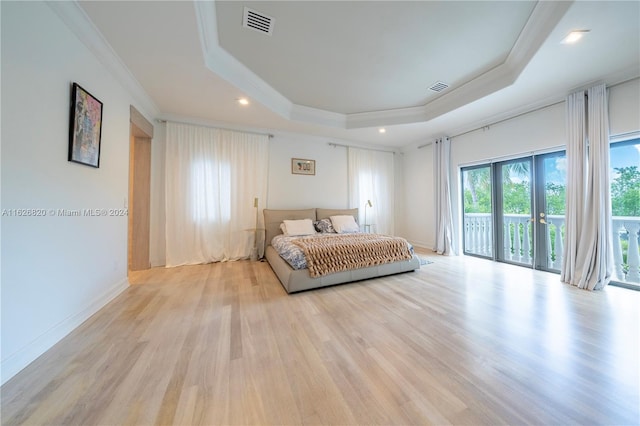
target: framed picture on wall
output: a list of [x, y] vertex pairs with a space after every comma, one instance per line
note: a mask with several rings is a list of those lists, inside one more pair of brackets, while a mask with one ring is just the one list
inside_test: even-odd
[[292, 174], [315, 175], [315, 160], [292, 158], [291, 166]]
[[72, 88], [70, 117], [69, 140], [68, 161], [74, 162], [98, 168], [100, 157], [101, 129], [103, 104], [96, 98], [76, 83], [74, 82]]

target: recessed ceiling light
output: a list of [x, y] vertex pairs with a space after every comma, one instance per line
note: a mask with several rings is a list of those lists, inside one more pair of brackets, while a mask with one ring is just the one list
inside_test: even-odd
[[239, 104], [244, 105], [244, 106], [249, 105], [249, 103], [248, 99], [244, 98], [240, 98], [237, 100]]
[[380, 134], [386, 133], [386, 129], [384, 128], [379, 128], [378, 130]]
[[574, 30], [569, 33], [561, 42], [563, 44], [573, 44], [580, 40], [586, 33], [590, 32], [590, 30]]

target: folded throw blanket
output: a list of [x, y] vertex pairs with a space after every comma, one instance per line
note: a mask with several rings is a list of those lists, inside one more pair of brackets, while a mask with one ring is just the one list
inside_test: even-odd
[[372, 234], [344, 234], [328, 239], [300, 239], [292, 242], [304, 252], [306, 257], [308, 270], [311, 277], [317, 277], [346, 270], [356, 269], [403, 260], [408, 260], [412, 258], [408, 243], [404, 238]]

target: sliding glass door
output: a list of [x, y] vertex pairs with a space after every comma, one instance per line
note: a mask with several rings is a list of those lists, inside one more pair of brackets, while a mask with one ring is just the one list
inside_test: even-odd
[[528, 267], [551, 271], [559, 271], [562, 263], [562, 239], [564, 235], [564, 212], [566, 176], [564, 151], [463, 168], [462, 170], [464, 253]]
[[502, 243], [497, 245], [496, 260], [528, 266], [533, 266], [533, 248], [534, 244], [532, 230], [533, 219], [532, 181], [532, 157], [527, 158], [495, 163], [494, 181], [496, 205], [496, 241]]

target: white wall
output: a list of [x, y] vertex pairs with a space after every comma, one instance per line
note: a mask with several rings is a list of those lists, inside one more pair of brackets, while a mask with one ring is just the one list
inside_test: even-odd
[[[565, 103], [560, 103], [453, 138], [451, 144], [452, 202], [458, 245], [458, 252], [461, 252], [460, 237], [458, 228], [461, 218], [460, 207], [460, 167], [476, 163], [487, 162], [505, 157], [527, 156], [535, 152], [565, 148]], [[405, 224], [402, 235], [417, 245], [425, 247], [433, 247], [435, 240], [435, 221], [433, 209], [433, 168], [432, 145], [421, 149], [409, 148], [403, 154], [404, 163], [406, 196], [405, 207]], [[610, 131], [611, 135], [640, 131], [640, 78], [618, 85], [611, 88], [609, 93]]]
[[613, 136], [640, 131], [640, 77], [629, 82], [612, 87], [609, 91], [610, 134]]
[[[107, 209], [124, 207], [128, 193], [129, 110], [131, 104], [143, 111], [97, 59], [44, 2], [1, 2], [2, 77], [2, 171], [2, 243], [1, 301], [2, 379], [3, 383], [54, 344], [127, 287], [127, 217], [60, 217], [56, 209]], [[93, 168], [67, 161], [70, 92], [71, 82], [77, 82], [104, 103], [100, 168]], [[11, 216], [11, 209], [44, 209], [45, 217]]]
[[[335, 147], [328, 145], [328, 139], [294, 134], [276, 134], [270, 141], [269, 159], [268, 208], [279, 209], [310, 208], [314, 207], [337, 208], [349, 208], [348, 201], [347, 148], [339, 146]], [[291, 173], [291, 158], [312, 159], [316, 161], [316, 176], [296, 175]]]
[[556, 105], [509, 120], [452, 139], [451, 148], [451, 162], [455, 168], [480, 161], [487, 161], [506, 156], [524, 156], [536, 151], [557, 147], [561, 150], [564, 145], [564, 103]]

